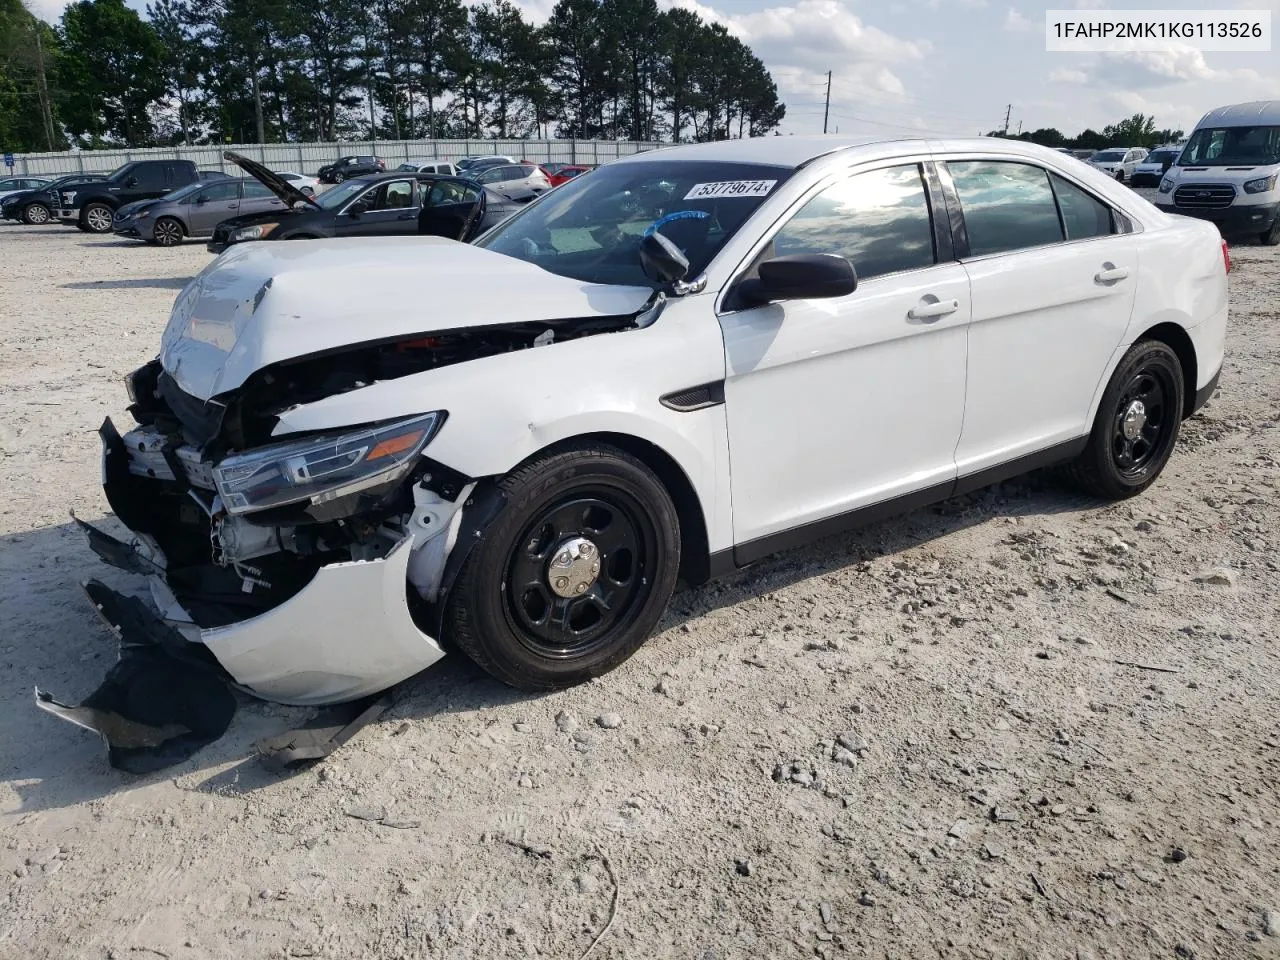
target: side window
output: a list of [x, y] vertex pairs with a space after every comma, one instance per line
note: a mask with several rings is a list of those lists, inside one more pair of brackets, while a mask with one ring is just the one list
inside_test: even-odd
[[479, 199], [479, 192], [475, 187], [455, 181], [437, 181], [432, 187], [428, 199], [428, 206], [432, 207], [451, 204], [476, 203]]
[[477, 182], [484, 184], [489, 184], [498, 182], [502, 179], [501, 172], [502, 168], [491, 168], [479, 174], [476, 178]]
[[825, 253], [843, 256], [852, 263], [860, 281], [881, 275], [932, 266], [936, 261], [930, 209], [919, 165], [910, 164], [865, 172], [848, 177], [830, 186], [808, 202], [774, 237], [770, 256], [809, 253]]
[[968, 236], [971, 256], [982, 256], [1061, 242], [1064, 235], [1046, 170], [1029, 164], [995, 161], [951, 161], [947, 163], [960, 201]]
[[239, 194], [240, 185], [234, 181], [217, 183], [203, 189], [197, 197], [197, 202], [225, 202], [237, 199]]
[[1109, 207], [1078, 187], [1054, 174], [1050, 174], [1051, 180], [1066, 231], [1066, 240], [1076, 240], [1109, 235], [1116, 232], [1112, 213]]
[[273, 192], [266, 185], [256, 181], [244, 182], [242, 195], [244, 199], [263, 199], [274, 196]]
[[412, 207], [414, 204], [413, 181], [403, 180], [389, 182], [379, 188], [371, 208], [377, 210], [403, 209]]

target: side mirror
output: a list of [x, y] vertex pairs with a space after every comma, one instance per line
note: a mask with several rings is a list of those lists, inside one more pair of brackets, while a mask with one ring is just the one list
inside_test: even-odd
[[370, 209], [370, 203], [366, 200], [361, 200], [351, 206], [348, 211], [349, 215], [355, 217], [359, 217]]
[[125, 187], [134, 187], [138, 184], [138, 180], [136, 176], [131, 176], [126, 180]]
[[646, 276], [659, 282], [670, 283], [683, 279], [688, 272], [690, 265], [688, 260], [680, 249], [669, 239], [659, 233], [655, 232], [642, 237], [639, 253], [642, 268]]
[[196, 198], [195, 203], [198, 205], [202, 205], [208, 202], [209, 198], [205, 195], [201, 194]]
[[828, 254], [797, 254], [777, 257], [760, 263], [758, 271], [760, 277], [743, 280], [737, 286], [734, 293], [735, 306], [750, 306], [776, 301], [843, 297], [855, 291], [857, 284], [856, 274], [852, 265], [844, 257]]

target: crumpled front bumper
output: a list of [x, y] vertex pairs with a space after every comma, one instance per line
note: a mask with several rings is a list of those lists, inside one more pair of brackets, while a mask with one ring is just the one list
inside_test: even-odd
[[320, 568], [312, 581], [297, 594], [269, 612], [228, 626], [199, 630], [196, 639], [212, 652], [236, 683], [257, 696], [287, 704], [314, 705], [347, 702], [385, 689], [434, 664], [445, 655], [437, 642], [418, 628], [408, 608], [408, 565], [413, 545], [413, 536], [401, 540], [385, 558], [332, 564]]

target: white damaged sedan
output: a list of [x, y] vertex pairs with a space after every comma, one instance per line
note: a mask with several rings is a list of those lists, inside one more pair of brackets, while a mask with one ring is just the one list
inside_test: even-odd
[[106, 500], [135, 537], [128, 545], [90, 528], [91, 545], [108, 561], [148, 576], [147, 603], [98, 590], [129, 644], [179, 653], [254, 695], [295, 705], [345, 702], [386, 689], [458, 649], [503, 682], [531, 691], [560, 688], [606, 672], [632, 655], [654, 629], [678, 581], [700, 582], [802, 542], [1052, 463], [1067, 462], [1087, 491], [1112, 499], [1138, 494], [1156, 480], [1174, 449], [1180, 423], [1210, 398], [1222, 367], [1229, 259], [1214, 225], [1164, 214], [1102, 174], [1051, 150], [999, 139], [942, 141], [783, 137], [670, 148], [610, 163], [547, 194], [470, 245], [429, 237], [238, 244], [213, 262], [178, 296], [157, 358], [129, 378], [133, 428], [102, 427]]

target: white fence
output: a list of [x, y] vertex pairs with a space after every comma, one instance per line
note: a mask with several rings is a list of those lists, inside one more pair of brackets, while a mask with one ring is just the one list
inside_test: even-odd
[[664, 146], [654, 142], [566, 140], [434, 140], [261, 144], [242, 144], [39, 153], [15, 156], [14, 175], [106, 173], [131, 160], [166, 158], [191, 159], [202, 169], [238, 172], [234, 165], [223, 160], [223, 151], [231, 150], [259, 161], [273, 169], [313, 174], [318, 167], [346, 155], [374, 155], [384, 160], [389, 170], [410, 158], [456, 159], [464, 156], [499, 154], [541, 163], [554, 162], [592, 165]]

